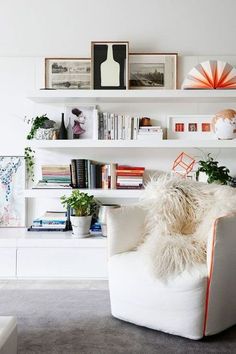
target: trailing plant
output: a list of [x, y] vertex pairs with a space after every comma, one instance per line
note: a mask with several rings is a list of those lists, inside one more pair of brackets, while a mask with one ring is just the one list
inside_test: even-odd
[[93, 195], [89, 195], [86, 193], [81, 192], [78, 190], [74, 190], [70, 196], [66, 197], [65, 195], [61, 197], [61, 202], [64, 207], [73, 209], [74, 211], [74, 215], [77, 216], [90, 216], [94, 214], [97, 209], [98, 205], [98, 203], [95, 199]]
[[34, 159], [35, 155], [35, 151], [30, 148], [31, 147], [26, 147], [24, 151], [24, 157], [26, 164], [27, 179], [32, 181], [33, 183], [34, 181], [34, 167], [35, 163]]
[[28, 135], [27, 134], [27, 139], [30, 140], [34, 138], [35, 134], [38, 129], [43, 127], [46, 121], [50, 120], [49, 119], [47, 116], [47, 114], [43, 114], [45, 115], [35, 117], [28, 121], [28, 123], [32, 123], [31, 129]]
[[230, 171], [226, 166], [218, 166], [219, 162], [215, 160], [212, 158], [210, 152], [205, 160], [200, 160], [198, 163], [200, 167], [198, 169], [196, 173], [196, 175], [197, 179], [198, 179], [200, 172], [204, 172], [207, 176], [208, 177], [207, 181], [209, 184], [215, 182], [225, 185], [229, 182], [232, 181], [232, 177], [229, 175]]

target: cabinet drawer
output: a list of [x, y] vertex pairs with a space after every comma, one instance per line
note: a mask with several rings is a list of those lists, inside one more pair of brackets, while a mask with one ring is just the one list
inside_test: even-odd
[[0, 248], [0, 277], [15, 277], [16, 275], [16, 248]]
[[107, 267], [106, 248], [67, 248], [63, 249], [59, 248], [19, 248], [18, 250], [17, 273], [18, 277], [44, 277], [55, 278], [59, 277], [63, 278], [67, 277], [78, 278], [107, 278]]

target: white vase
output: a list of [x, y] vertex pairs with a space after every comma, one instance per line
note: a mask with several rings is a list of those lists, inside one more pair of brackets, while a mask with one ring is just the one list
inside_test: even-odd
[[83, 238], [89, 236], [89, 231], [91, 223], [92, 216], [71, 216], [71, 222], [73, 231], [73, 235], [74, 237]]

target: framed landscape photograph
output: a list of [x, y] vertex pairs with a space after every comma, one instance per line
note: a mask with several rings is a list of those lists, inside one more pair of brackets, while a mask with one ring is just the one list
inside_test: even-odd
[[88, 58], [45, 58], [45, 88], [50, 89], [91, 89], [91, 60]]
[[215, 135], [212, 129], [212, 125], [211, 123], [214, 115], [174, 115], [168, 116], [167, 127], [167, 139], [183, 139], [190, 140], [188, 139], [197, 140], [209, 140], [216, 139]]
[[128, 65], [129, 51], [129, 42], [91, 42], [91, 58], [92, 63], [91, 67], [92, 75], [91, 74], [92, 88], [95, 89], [128, 89], [129, 83]]
[[175, 53], [168, 54], [156, 53], [129, 53], [129, 73], [130, 71], [129, 88], [132, 89], [177, 89], [177, 54]]

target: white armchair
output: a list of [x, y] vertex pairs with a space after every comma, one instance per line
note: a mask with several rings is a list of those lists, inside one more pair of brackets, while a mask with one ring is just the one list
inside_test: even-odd
[[139, 325], [197, 340], [203, 337], [215, 334], [231, 326], [236, 323], [236, 216], [226, 216], [215, 221], [207, 253], [207, 265], [198, 266], [190, 272], [186, 271], [171, 280], [164, 283], [151, 277], [145, 265], [140, 252], [134, 250], [141, 240], [144, 229], [145, 213], [139, 206], [126, 206], [119, 209], [114, 209], [109, 212], [107, 223], [108, 231], [109, 266], [109, 281], [112, 316]]

